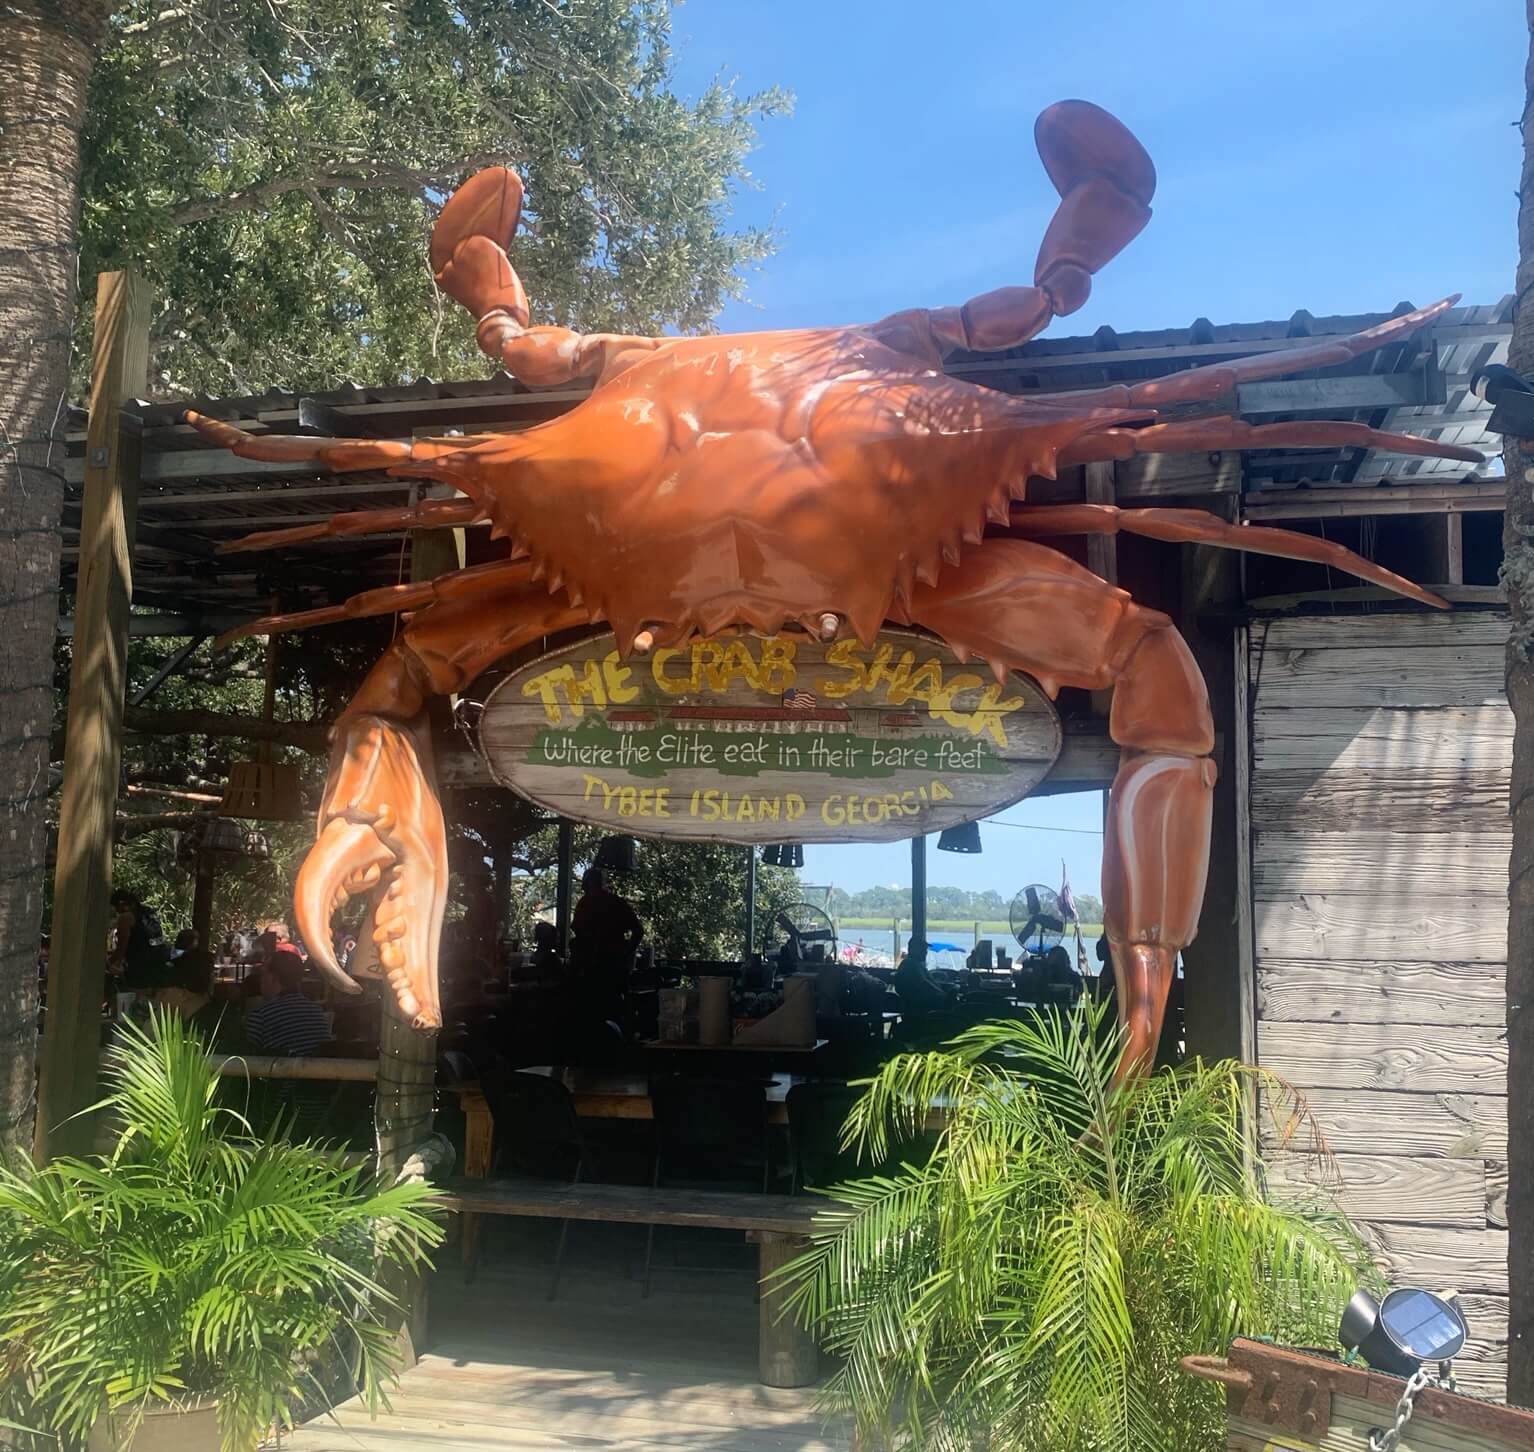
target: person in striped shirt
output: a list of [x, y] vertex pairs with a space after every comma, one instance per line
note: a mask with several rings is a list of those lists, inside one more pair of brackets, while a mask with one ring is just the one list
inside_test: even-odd
[[245, 1021], [245, 1035], [252, 1049], [273, 1055], [300, 1056], [310, 1054], [332, 1036], [328, 1019], [321, 1006], [300, 991], [305, 964], [296, 949], [284, 943], [262, 969], [260, 1002], [250, 1009]]

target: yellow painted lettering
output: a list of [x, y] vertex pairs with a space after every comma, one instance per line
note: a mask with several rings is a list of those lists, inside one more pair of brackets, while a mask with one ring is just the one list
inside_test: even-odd
[[602, 787], [603, 783], [600, 778], [588, 773], [583, 773], [584, 786], [583, 801], [589, 801], [594, 790]]
[[758, 816], [760, 820], [768, 820], [775, 821], [779, 820], [782, 806], [782, 799], [777, 797], [771, 798], [761, 797], [758, 803]]
[[[568, 664], [553, 668], [523, 683], [522, 690], [523, 697], [541, 696], [548, 723], [558, 725], [563, 720], [559, 687], [565, 686], [568, 700], [568, 684], [574, 680], [574, 672]], [[584, 713], [577, 703], [571, 702], [572, 714], [578, 718]]]
[[954, 794], [940, 780], [934, 779], [930, 789], [930, 799], [935, 802], [952, 799]]
[[784, 803], [786, 820], [791, 822], [799, 820], [803, 816], [806, 809], [806, 804], [804, 798], [798, 794], [790, 792], [784, 798]]
[[847, 670], [848, 674], [844, 679], [821, 677], [815, 683], [816, 691], [830, 698], [843, 698], [865, 688], [865, 666], [858, 654], [859, 643], [851, 639], [840, 639], [833, 644], [826, 655], [825, 666]]
[[828, 825], [833, 826], [845, 825], [847, 821], [847, 811], [843, 805], [840, 794], [831, 794], [822, 802], [821, 811], [822, 820]]
[[660, 817], [671, 817], [669, 798], [670, 788], [662, 787], [655, 789], [655, 816]]
[[682, 653], [678, 648], [663, 647], [654, 651], [651, 661], [651, 675], [657, 687], [669, 695], [682, 695], [697, 687], [697, 662], [693, 659], [691, 675], [686, 677], [667, 674], [666, 668], [673, 659]]
[[616, 650], [607, 654], [602, 663], [602, 674], [608, 700], [614, 704], [626, 704], [635, 700], [640, 692], [630, 684], [633, 672], [630, 668], [622, 664]]
[[761, 689], [774, 692], [780, 692], [794, 685], [797, 678], [797, 671], [794, 663], [795, 645], [791, 638], [776, 636], [761, 642], [761, 678], [759, 684]]

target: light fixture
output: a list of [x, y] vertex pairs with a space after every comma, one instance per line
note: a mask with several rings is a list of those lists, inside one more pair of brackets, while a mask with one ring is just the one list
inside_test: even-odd
[[763, 865], [781, 867], [800, 868], [804, 866], [804, 854], [802, 844], [769, 844], [762, 849], [762, 859]]
[[959, 853], [977, 854], [982, 851], [980, 832], [978, 822], [972, 820], [942, 830], [937, 843], [937, 850]]
[[601, 839], [592, 866], [606, 872], [628, 872], [637, 868], [637, 842], [632, 836], [611, 836]]
[[1456, 1303], [1418, 1288], [1403, 1288], [1389, 1292], [1381, 1303], [1364, 1290], [1357, 1291], [1344, 1310], [1338, 1339], [1347, 1350], [1356, 1350], [1373, 1369], [1406, 1378], [1415, 1374], [1426, 1361], [1450, 1361], [1464, 1346], [1468, 1333], [1466, 1322]]

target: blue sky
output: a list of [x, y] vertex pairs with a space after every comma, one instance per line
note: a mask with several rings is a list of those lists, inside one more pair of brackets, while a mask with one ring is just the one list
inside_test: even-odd
[[[781, 246], [721, 319], [732, 330], [871, 319], [907, 306], [955, 303], [998, 285], [1026, 282], [1056, 198], [1032, 147], [1035, 114], [1056, 98], [1079, 97], [1100, 103], [1129, 123], [1156, 161], [1160, 181], [1151, 226], [1096, 279], [1088, 305], [1050, 330], [1056, 334], [1184, 326], [1201, 316], [1224, 322], [1382, 310], [1459, 291], [1471, 302], [1493, 302], [1512, 289], [1523, 65], [1529, 47], [1522, 6], [1503, 0], [1292, 0], [1280, 6], [1240, 0], [1100, 0], [1091, 7], [979, 0], [949, 6], [890, 0], [688, 0], [674, 16], [680, 88], [694, 92], [719, 74], [746, 91], [780, 83], [796, 93], [795, 114], [766, 124], [750, 166], [762, 187], [736, 199], [741, 220], [776, 223]], [[1076, 889], [1096, 890], [1101, 800], [1096, 796], [1028, 800], [1000, 815], [1071, 832], [988, 831], [981, 857], [929, 853], [931, 881], [1005, 891], [1027, 880], [1053, 881], [1064, 854]], [[848, 887], [909, 880], [909, 851], [903, 846], [807, 849], [807, 877]]]

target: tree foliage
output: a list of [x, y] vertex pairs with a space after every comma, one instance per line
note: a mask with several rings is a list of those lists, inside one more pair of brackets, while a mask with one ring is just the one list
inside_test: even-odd
[[528, 185], [528, 208], [514, 254], [538, 319], [585, 329], [702, 331], [772, 243], [767, 230], [730, 226], [730, 197], [744, 184], [757, 121], [787, 106], [779, 90], [742, 97], [720, 82], [689, 102], [674, 91], [666, 0], [189, 0], [126, 0], [113, 14], [111, 42], [96, 68], [83, 147], [82, 275], [127, 264], [143, 270], [166, 307], [155, 323], [154, 357], [159, 387], [171, 393], [229, 393], [483, 373], [468, 317], [435, 292], [425, 259], [430, 225], [444, 195], [471, 172], [493, 162], [516, 166]]
[[1286, 1203], [1264, 1185], [1243, 1138], [1248, 1096], [1259, 1086], [1281, 1137], [1316, 1131], [1297, 1095], [1271, 1076], [1231, 1061], [1163, 1071], [1114, 1087], [1120, 1041], [1106, 1028], [1105, 1009], [1086, 998], [1073, 1016], [978, 1025], [938, 1053], [903, 1055], [885, 1065], [848, 1120], [845, 1136], [871, 1165], [884, 1162], [892, 1144], [920, 1132], [934, 1102], [949, 1106], [945, 1126], [929, 1163], [835, 1187], [850, 1209], [830, 1216], [811, 1250], [783, 1271], [798, 1315], [819, 1327], [827, 1348], [845, 1360], [824, 1389], [830, 1407], [852, 1414], [869, 1445], [956, 1452], [978, 1446], [1036, 1452], [1211, 1452], [1223, 1446], [1223, 1400], [1213, 1387], [1180, 1374], [1178, 1360], [1188, 1354], [1222, 1354], [1235, 1335], [1274, 1335], [1298, 1344], [1327, 1344], [1351, 1291], [1376, 1279], [1358, 1236], [1321, 1198]]

